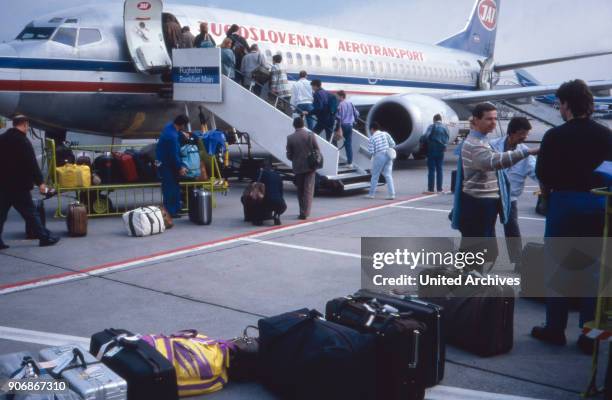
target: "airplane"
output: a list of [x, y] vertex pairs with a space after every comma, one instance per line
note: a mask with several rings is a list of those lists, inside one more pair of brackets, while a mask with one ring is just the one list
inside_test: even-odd
[[[539, 85], [541, 84], [535, 77], [525, 70], [521, 69], [515, 70], [515, 75], [520, 85], [524, 87], [531, 87]], [[604, 97], [594, 96], [595, 113], [608, 113], [612, 112], [612, 96], [602, 96]], [[548, 94], [550, 95], [537, 96], [533, 98], [540, 102], [551, 106], [555, 108], [559, 108], [558, 100], [554, 94]]]
[[[241, 25], [240, 33], [251, 43], [257, 43], [269, 61], [275, 53], [282, 53], [289, 78], [295, 80], [300, 70], [307, 70], [311, 79], [320, 79], [329, 91], [345, 90], [355, 105], [367, 114], [367, 125], [376, 120], [394, 137], [400, 155], [417, 151], [419, 140], [435, 114], [441, 114], [455, 137], [458, 131], [458, 121], [469, 118], [470, 107], [478, 102], [520, 98], [555, 92], [557, 85], [507, 89], [491, 89], [502, 71], [531, 66], [608, 54], [612, 51], [602, 51], [500, 65], [493, 60], [499, 12], [501, 0], [475, 0], [471, 15], [464, 29], [434, 45], [428, 45], [320, 27], [289, 21], [208, 7], [160, 4], [163, 8], [153, 20], [147, 21], [149, 29], [161, 32], [162, 12], [174, 15], [182, 26], [190, 26], [192, 32], [197, 32], [200, 22], [207, 22], [211, 34], [219, 44], [230, 24]], [[163, 80], [159, 70], [168, 69], [170, 57], [163, 44], [146, 56], [150, 65], [146, 68], [130, 46], [138, 33], [126, 28], [124, 9], [120, 3], [106, 2], [102, 5], [89, 5], [57, 12], [30, 22], [14, 40], [0, 45], [0, 115], [9, 116], [16, 112], [28, 115], [36, 127], [44, 129], [60, 129], [120, 138], [157, 138], [162, 125], [187, 108], [191, 115], [197, 115], [197, 104], [176, 102], [166, 96], [170, 85]], [[150, 9], [154, 0], [126, 0], [123, 6]], [[610, 88], [610, 81], [594, 83], [594, 88]]]

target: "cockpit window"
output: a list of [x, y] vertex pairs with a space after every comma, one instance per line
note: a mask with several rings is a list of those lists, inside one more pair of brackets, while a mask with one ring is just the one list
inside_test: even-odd
[[102, 40], [101, 34], [99, 30], [95, 29], [85, 28], [81, 28], [79, 31], [78, 41], [78, 45], [81, 46], [97, 42]]
[[77, 29], [73, 28], [60, 28], [54, 36], [52, 40], [59, 43], [74, 47], [75, 45], [77, 33]]
[[67, 18], [65, 22], [66, 24], [71, 23], [78, 23], [78, 19], [74, 18], [69, 18], [68, 20]]
[[28, 26], [17, 36], [17, 40], [48, 40], [52, 35], [56, 28], [52, 27], [38, 27]]

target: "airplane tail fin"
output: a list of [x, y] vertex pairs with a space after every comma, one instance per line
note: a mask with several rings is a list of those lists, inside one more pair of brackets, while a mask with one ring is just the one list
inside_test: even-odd
[[519, 84], [524, 87], [535, 86], [539, 85], [540, 83], [538, 80], [526, 71], [522, 69], [518, 69], [514, 71]]
[[497, 24], [501, 0], [476, 0], [471, 16], [465, 28], [460, 32], [436, 44], [448, 48], [461, 50], [480, 55], [488, 58], [494, 55], [495, 44], [497, 29]]

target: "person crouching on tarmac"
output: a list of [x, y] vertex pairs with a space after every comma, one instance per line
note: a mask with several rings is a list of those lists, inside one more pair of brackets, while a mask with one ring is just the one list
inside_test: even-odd
[[181, 194], [179, 182], [180, 177], [186, 176], [187, 172], [186, 166], [182, 164], [180, 154], [180, 138], [189, 121], [185, 115], [178, 115], [174, 121], [167, 124], [161, 133], [156, 149], [156, 157], [158, 164], [158, 171], [161, 181], [164, 206], [173, 218], [180, 218], [179, 213], [181, 209]]
[[39, 239], [39, 245], [43, 247], [55, 245], [60, 239], [52, 235], [50, 231], [44, 227], [34, 205], [31, 194], [33, 183], [37, 185], [40, 193], [46, 195], [48, 190], [39, 167], [33, 147], [27, 136], [29, 121], [25, 115], [17, 115], [12, 118], [13, 127], [0, 136], [0, 187], [0, 251], [9, 248], [2, 240], [1, 236], [8, 212], [12, 206], [16, 209], [29, 226], [33, 227]]

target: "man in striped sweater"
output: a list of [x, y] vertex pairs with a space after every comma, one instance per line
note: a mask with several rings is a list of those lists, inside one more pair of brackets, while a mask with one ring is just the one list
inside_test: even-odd
[[502, 222], [506, 222], [509, 212], [510, 201], [508, 188], [502, 170], [511, 166], [531, 155], [536, 155], [539, 149], [520, 149], [503, 152], [496, 152], [489, 143], [487, 135], [496, 128], [497, 118], [497, 110], [491, 103], [480, 103], [473, 109], [473, 127], [462, 145], [461, 151], [463, 188], [456, 201], [455, 207], [459, 213], [459, 229], [464, 237], [495, 237], [495, 225], [498, 213], [502, 215]]

